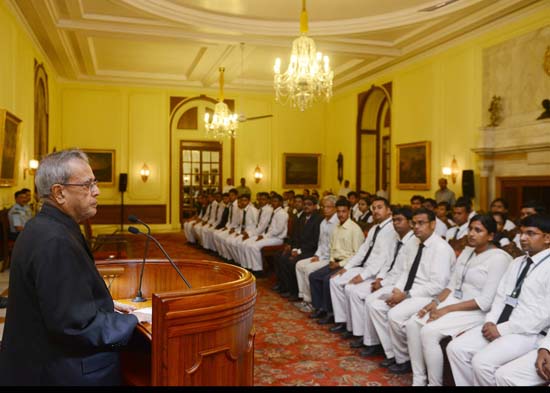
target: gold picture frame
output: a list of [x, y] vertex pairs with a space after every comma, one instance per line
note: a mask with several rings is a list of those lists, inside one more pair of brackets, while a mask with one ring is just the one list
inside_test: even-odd
[[427, 141], [396, 145], [397, 153], [397, 188], [404, 190], [429, 190], [431, 186], [431, 142]]
[[20, 153], [21, 123], [21, 119], [4, 109], [0, 109], [0, 187], [11, 187], [16, 184], [18, 165], [19, 161], [18, 158]]
[[89, 162], [95, 177], [100, 185], [113, 186], [115, 183], [115, 150], [87, 149], [81, 149], [88, 155]]
[[321, 174], [321, 154], [295, 153], [283, 153], [283, 188], [320, 188], [321, 184], [320, 176]]

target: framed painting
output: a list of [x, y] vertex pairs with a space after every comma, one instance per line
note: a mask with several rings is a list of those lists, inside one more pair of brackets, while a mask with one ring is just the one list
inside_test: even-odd
[[90, 165], [99, 184], [108, 185], [114, 185], [115, 181], [115, 150], [104, 150], [86, 149], [82, 149], [88, 156]]
[[398, 165], [397, 176], [397, 188], [405, 190], [430, 190], [431, 164], [431, 144], [428, 140], [422, 142], [396, 145], [397, 151], [397, 161]]
[[17, 173], [19, 149], [20, 129], [21, 120], [6, 110], [0, 109], [0, 187], [10, 187], [15, 185]]
[[319, 188], [321, 185], [320, 177], [321, 167], [321, 154], [284, 153], [283, 164], [283, 188]]

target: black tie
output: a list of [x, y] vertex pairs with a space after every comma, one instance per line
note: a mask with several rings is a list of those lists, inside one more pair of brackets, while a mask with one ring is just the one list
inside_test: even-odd
[[422, 255], [422, 251], [425, 246], [423, 243], [420, 243], [418, 249], [417, 253], [414, 260], [405, 285], [404, 290], [405, 292], [410, 290], [413, 285], [420, 262]]
[[394, 257], [391, 264], [389, 269], [388, 270], [389, 273], [391, 271], [393, 267], [399, 252], [401, 247], [403, 244], [403, 242], [402, 241], [398, 241], [396, 245]]
[[460, 229], [458, 226], [457, 228], [454, 235], [452, 239], [455, 240], [457, 237], [458, 233]]
[[267, 233], [269, 229], [272, 222], [272, 220], [275, 212], [274, 210], [271, 214], [270, 219], [268, 223], [268, 225], [265, 230], [264, 233]]
[[229, 206], [229, 220], [228, 218], [229, 223], [231, 223], [232, 217], [232, 209], [233, 205], [232, 202]]
[[263, 210], [261, 207], [259, 211], [258, 219], [256, 227], [257, 228], [260, 222], [261, 217]]
[[372, 242], [370, 245], [370, 246], [362, 261], [360, 266], [363, 267], [364, 264], [370, 255], [374, 247], [375, 242], [378, 234], [381, 229], [381, 227], [382, 226], [378, 225], [375, 230]]
[[243, 211], [243, 215], [241, 227], [241, 231], [243, 231], [245, 229], [246, 217], [246, 212], [248, 211], [244, 210]]
[[[531, 258], [528, 257], [526, 260], [526, 264], [520, 274], [516, 282], [515, 288], [512, 293], [510, 297], [517, 299], [519, 296], [523, 282], [528, 271], [533, 262]], [[512, 312], [514, 308], [512, 305], [506, 304], [497, 322], [499, 324], [508, 321]]]

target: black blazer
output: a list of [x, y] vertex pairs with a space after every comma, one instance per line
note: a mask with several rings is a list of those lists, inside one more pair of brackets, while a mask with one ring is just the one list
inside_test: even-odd
[[301, 214], [304, 218], [304, 222], [301, 229], [299, 239], [299, 244], [297, 248], [301, 249], [300, 259], [303, 259], [312, 257], [317, 249], [320, 233], [320, 225], [323, 219], [322, 215], [316, 212], [314, 212], [306, 223], [305, 218], [305, 214]]
[[0, 385], [120, 385], [120, 372], [118, 348], [128, 342], [138, 321], [136, 316], [114, 312], [114, 306], [110, 293], [96, 267], [91, 253], [77, 223], [55, 207], [46, 203], [36, 217], [27, 223], [14, 245], [10, 273], [8, 305], [0, 355]]

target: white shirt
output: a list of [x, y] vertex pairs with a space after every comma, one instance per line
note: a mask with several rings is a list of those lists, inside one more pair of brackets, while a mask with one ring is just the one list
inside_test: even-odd
[[212, 226], [216, 227], [221, 221], [222, 220], [223, 212], [225, 208], [225, 204], [221, 201], [219, 201], [217, 206], [214, 212], [215, 213], [215, 217], [213, 223], [212, 221]]
[[445, 236], [446, 240], [448, 241], [454, 238], [455, 238], [455, 233], [457, 233], [456, 238], [457, 240], [467, 235], [468, 231], [468, 229], [469, 221], [468, 221], [459, 227], [453, 227], [448, 229]]
[[350, 188], [348, 188], [342, 187], [338, 192], [338, 196], [342, 196], [347, 197], [347, 194], [352, 191]]
[[[398, 239], [397, 235], [391, 250], [391, 257], [388, 263], [382, 267], [377, 277], [383, 279], [381, 284], [384, 286], [394, 285], [400, 277], [403, 271], [408, 255], [415, 255], [417, 248], [417, 242], [413, 232], [411, 229], [402, 239]], [[396, 258], [395, 255], [396, 246], [398, 241], [400, 241], [404, 244], [400, 248]], [[395, 258], [394, 265], [390, 271], [388, 271], [394, 258]]]
[[[533, 263], [524, 280], [518, 300], [518, 304], [512, 312], [508, 321], [498, 324], [497, 328], [501, 336], [509, 334], [537, 334], [549, 325], [550, 313], [550, 249], [546, 249], [531, 257]], [[496, 324], [505, 306], [506, 297], [511, 294], [514, 289], [518, 277], [525, 264], [526, 256], [521, 256], [513, 260], [500, 282], [491, 310], [486, 317], [486, 322], [492, 322]]]
[[273, 216], [271, 223], [267, 231], [263, 236], [266, 238], [276, 238], [281, 240], [285, 238], [287, 234], [288, 224], [288, 213], [281, 207], [279, 207], [272, 212]]
[[352, 219], [356, 221], [358, 221], [359, 217], [363, 214], [359, 209], [359, 206], [357, 202], [351, 209], [352, 215]]
[[[392, 223], [391, 216], [383, 222], [374, 226], [368, 231], [368, 235], [356, 254], [350, 258], [346, 265], [346, 269], [348, 270], [354, 267], [359, 267], [372, 244], [373, 248], [367, 260], [363, 265], [363, 269], [360, 274], [363, 280], [375, 277], [379, 272], [383, 265], [387, 264], [390, 259], [392, 246], [395, 242], [397, 235]], [[376, 240], [373, 245], [374, 232], [380, 227]]]
[[210, 205], [210, 210], [207, 215], [207, 224], [214, 224], [216, 220], [217, 216], [218, 212], [219, 214], [219, 209], [218, 207], [219, 205], [217, 201], [213, 200]]
[[489, 249], [479, 254], [475, 254], [473, 247], [465, 247], [458, 259], [450, 281], [447, 287], [451, 292], [450, 296], [454, 296], [454, 291], [458, 289], [462, 291], [462, 301], [474, 299], [481, 311], [488, 312], [494, 299], [500, 280], [506, 271], [512, 259], [510, 255], [504, 251], [497, 248]]
[[435, 232], [444, 239], [446, 235], [448, 230], [448, 229], [447, 225], [440, 219], [437, 216], [436, 218], [436, 223]]
[[241, 218], [239, 212], [238, 204], [238, 200], [237, 199], [231, 203], [230, 204], [230, 210], [227, 223], [226, 222], [226, 227], [227, 229], [231, 229], [239, 227]]
[[250, 203], [243, 209], [239, 209], [239, 224], [235, 232], [239, 234], [243, 232], [243, 215], [246, 210], [246, 215], [244, 218], [244, 230], [249, 234], [254, 231], [257, 223], [258, 210]]
[[511, 220], [507, 219], [504, 225], [503, 230], [509, 231], [513, 230], [516, 226]]
[[320, 233], [318, 243], [318, 247], [315, 253], [315, 256], [319, 257], [320, 260], [324, 261], [328, 261], [330, 257], [330, 241], [333, 230], [338, 225], [339, 221], [335, 212], [329, 220], [323, 219], [320, 225]]
[[[456, 260], [454, 251], [449, 244], [434, 232], [424, 243], [424, 247], [416, 275], [409, 293], [411, 297], [433, 297], [437, 295], [444, 289], [448, 282], [451, 275], [451, 270]], [[416, 238], [417, 247], [415, 247], [413, 253], [408, 255], [406, 260], [404, 269], [400, 277], [395, 286], [403, 291], [405, 286], [420, 243], [420, 239]]]
[[257, 224], [253, 231], [249, 232], [249, 236], [253, 236], [262, 235], [267, 227], [269, 223], [273, 209], [269, 203], [258, 209], [258, 219]]

